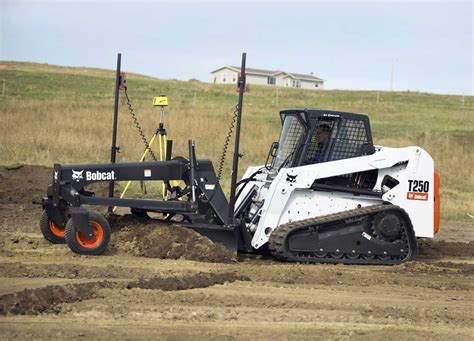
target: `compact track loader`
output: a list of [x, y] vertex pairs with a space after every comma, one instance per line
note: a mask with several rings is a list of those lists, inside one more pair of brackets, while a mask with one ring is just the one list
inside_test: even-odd
[[[191, 228], [234, 251], [249, 252], [268, 251], [279, 260], [305, 262], [371, 264], [394, 264], [415, 259], [417, 252], [417, 238], [434, 236], [439, 226], [439, 178], [430, 155], [420, 147], [392, 148], [373, 145], [369, 117], [359, 114], [317, 109], [287, 109], [280, 112], [282, 127], [279, 141], [272, 144], [265, 164], [248, 168], [241, 180], [237, 182], [240, 130], [245, 79], [245, 58], [244, 54], [239, 82], [240, 91], [236, 114], [236, 126], [232, 178], [229, 202], [223, 191], [211, 161], [196, 158], [194, 141], [189, 140], [189, 156], [149, 162], [69, 165], [54, 165], [53, 180], [43, 200], [44, 210], [40, 225], [45, 238], [56, 243], [66, 243], [76, 253], [94, 255], [104, 252], [110, 237], [110, 227], [104, 216], [86, 210], [82, 205], [96, 205], [130, 207], [133, 214], [144, 216], [149, 212], [163, 213], [167, 220]], [[171, 195], [168, 200], [132, 199], [96, 196], [84, 188], [92, 183], [102, 181], [129, 181], [164, 181]], [[176, 180], [184, 182], [186, 188], [174, 187], [169, 184]]]

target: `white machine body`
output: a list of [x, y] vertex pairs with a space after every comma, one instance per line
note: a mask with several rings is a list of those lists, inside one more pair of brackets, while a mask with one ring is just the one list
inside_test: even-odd
[[[255, 179], [241, 189], [240, 201], [251, 190], [257, 191], [250, 209], [253, 219], [246, 223], [249, 230], [253, 232], [252, 247], [258, 249], [267, 243], [270, 235], [281, 224], [345, 211], [357, 208], [387, 203], [399, 206], [409, 214], [416, 237], [433, 237], [435, 224], [434, 203], [435, 196], [434, 163], [430, 155], [420, 147], [395, 148], [375, 146], [375, 154], [290, 168], [282, 168], [278, 171], [261, 167], [249, 167], [242, 178], [247, 178], [257, 170], [262, 169]], [[370, 193], [366, 191], [358, 193], [350, 190], [315, 188], [315, 181], [327, 178], [352, 174], [376, 169], [377, 180]], [[397, 185], [384, 186], [382, 181], [388, 175]], [[238, 201], [236, 207], [240, 206]]]

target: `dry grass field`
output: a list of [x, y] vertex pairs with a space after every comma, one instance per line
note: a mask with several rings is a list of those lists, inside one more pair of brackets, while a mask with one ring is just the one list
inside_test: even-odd
[[[241, 150], [244, 155], [240, 168], [241, 173], [250, 165], [263, 163], [271, 142], [277, 140], [280, 128], [279, 109], [291, 107], [312, 107], [356, 112], [369, 115], [375, 144], [394, 146], [420, 145], [431, 154], [441, 175], [442, 217], [450, 219], [465, 219], [468, 213], [474, 214], [474, 152], [474, 97], [438, 95], [414, 92], [335, 91], [315, 91], [296, 89], [270, 89], [266, 87], [251, 86], [245, 97]], [[78, 163], [105, 162], [109, 159], [113, 105], [114, 72], [109, 70], [63, 67], [34, 63], [0, 62], [0, 80], [5, 79], [6, 95], [0, 98], [1, 129], [0, 142], [0, 164], [6, 165], [20, 163], [50, 166], [54, 163]], [[216, 163], [221, 153], [223, 143], [237, 98], [234, 85], [214, 85], [192, 80], [185, 82], [173, 80], [161, 80], [135, 74], [128, 74], [127, 81], [130, 97], [138, 117], [147, 135], [151, 137], [158, 124], [159, 110], [151, 105], [153, 96], [164, 93], [169, 96], [170, 105], [165, 112], [169, 137], [174, 140], [174, 155], [187, 155], [187, 139], [196, 139], [198, 157], [211, 159]], [[140, 156], [144, 147], [133, 124], [122, 94], [120, 111], [118, 144], [121, 148], [118, 161], [136, 161]], [[228, 186], [230, 160], [228, 156], [223, 182], [224, 187]]]

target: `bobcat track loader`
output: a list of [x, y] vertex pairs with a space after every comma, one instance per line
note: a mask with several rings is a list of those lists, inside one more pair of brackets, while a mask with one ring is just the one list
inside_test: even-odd
[[[54, 243], [67, 243], [71, 250], [79, 254], [94, 255], [100, 254], [106, 249], [111, 233], [107, 218], [86, 209], [83, 205], [94, 205], [130, 207], [133, 214], [147, 217], [149, 212], [163, 213], [167, 220], [191, 228], [234, 251], [249, 252], [269, 251], [274, 257], [284, 261], [371, 264], [394, 264], [415, 259], [417, 252], [417, 238], [434, 236], [439, 226], [439, 178], [430, 155], [420, 147], [392, 148], [373, 145], [369, 118], [363, 115], [319, 109], [287, 109], [280, 112], [282, 127], [279, 141], [272, 144], [265, 165], [248, 168], [241, 180], [237, 182], [240, 130], [245, 79], [245, 58], [244, 54], [239, 81], [239, 100], [236, 112], [236, 127], [230, 197], [228, 202], [211, 161], [196, 158], [195, 143], [190, 139], [188, 157], [171, 158], [171, 151], [164, 161], [121, 163], [66, 165], [54, 164], [52, 183], [43, 199], [43, 214], [39, 225], [45, 238]], [[168, 200], [100, 197], [85, 188], [93, 182], [130, 181], [164, 181], [170, 194]], [[172, 187], [173, 180], [179, 180], [186, 184], [184, 188]]]
[[[248, 208], [243, 215], [246, 227], [252, 236], [251, 245], [254, 250], [267, 244], [274, 257], [285, 260], [311, 262], [373, 263], [393, 263], [414, 259], [417, 253], [416, 237], [433, 237], [439, 227], [439, 175], [435, 172], [432, 157], [420, 147], [392, 148], [373, 145], [368, 116], [349, 113], [312, 109], [290, 109], [281, 111], [282, 129], [279, 142], [275, 144], [271, 152], [274, 157], [270, 165], [249, 168], [244, 175], [237, 203]], [[244, 198], [253, 198], [244, 206]]]

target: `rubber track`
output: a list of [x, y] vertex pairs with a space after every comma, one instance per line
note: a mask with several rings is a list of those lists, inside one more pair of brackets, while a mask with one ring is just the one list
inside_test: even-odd
[[[389, 265], [398, 264], [405, 261], [412, 260], [417, 256], [417, 244], [412, 225], [408, 215], [400, 206], [382, 204], [384, 205], [377, 205], [360, 208], [327, 215], [284, 224], [275, 229], [270, 236], [268, 246], [272, 255], [278, 259], [286, 261], [295, 262], [328, 263], [367, 264]], [[403, 216], [405, 220], [404, 225], [405, 229], [403, 237], [407, 240], [409, 251], [407, 255], [404, 259], [391, 259], [385, 260], [376, 258], [374, 259], [367, 259], [359, 258], [355, 259], [343, 258], [318, 257], [308, 254], [303, 256], [297, 255], [286, 249], [285, 239], [294, 229], [303, 230], [307, 227], [319, 226], [319, 229], [324, 229], [324, 225], [340, 220], [354, 219], [358, 219], [377, 214], [385, 211], [395, 211]]]

